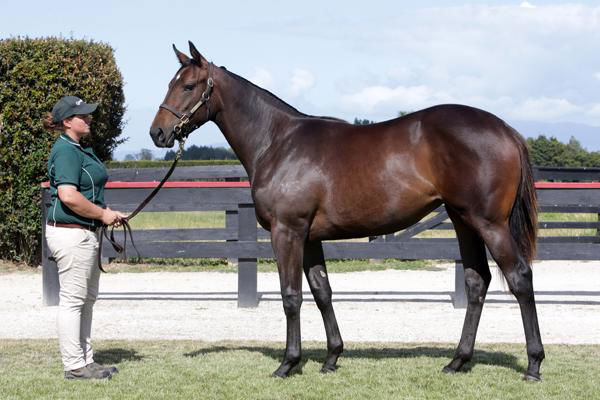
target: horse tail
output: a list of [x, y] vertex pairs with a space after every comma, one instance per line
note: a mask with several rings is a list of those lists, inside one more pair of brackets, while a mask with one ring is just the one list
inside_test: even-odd
[[532, 169], [529, 158], [529, 152], [525, 141], [521, 135], [515, 131], [521, 162], [521, 180], [509, 219], [509, 225], [511, 234], [517, 245], [524, 260], [530, 265], [536, 254], [537, 226], [537, 199]]

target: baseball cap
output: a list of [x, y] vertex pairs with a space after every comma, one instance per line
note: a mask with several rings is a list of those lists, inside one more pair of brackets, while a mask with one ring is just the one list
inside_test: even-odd
[[53, 122], [57, 123], [61, 121], [74, 115], [82, 115], [89, 114], [95, 111], [97, 107], [97, 104], [87, 104], [81, 99], [75, 96], [64, 96], [56, 103], [52, 110], [52, 114]]

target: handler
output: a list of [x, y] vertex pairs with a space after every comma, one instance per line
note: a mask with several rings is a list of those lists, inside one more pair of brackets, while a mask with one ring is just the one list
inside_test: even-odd
[[51, 112], [46, 115], [43, 122], [46, 129], [62, 132], [53, 145], [48, 161], [48, 170], [51, 198], [46, 229], [46, 239], [50, 253], [57, 262], [60, 286], [60, 299], [58, 315], [58, 334], [65, 379], [110, 379], [118, 370], [114, 367], [105, 367], [94, 362], [91, 341], [91, 330], [93, 307], [98, 294], [100, 270], [98, 264], [99, 241], [98, 234], [102, 224], [117, 225], [126, 215], [106, 207], [104, 200], [104, 187], [108, 179], [106, 168], [90, 147], [82, 147], [79, 140], [90, 134], [91, 114], [97, 109], [97, 104], [87, 104], [76, 96], [65, 96], [58, 101]]

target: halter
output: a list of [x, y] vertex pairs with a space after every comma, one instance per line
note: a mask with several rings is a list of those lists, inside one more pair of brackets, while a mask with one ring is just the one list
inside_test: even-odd
[[[209, 76], [207, 80], [207, 86], [201, 95], [200, 100], [187, 112], [181, 112], [163, 102], [159, 107], [160, 109], [164, 109], [170, 112], [178, 118], [179, 122], [174, 126], [174, 130], [176, 137], [182, 132], [184, 127], [189, 123], [191, 118], [194, 114], [202, 105], [206, 103], [207, 107], [207, 119], [210, 111], [210, 108], [208, 102], [210, 98], [214, 84], [212, 77]], [[210, 71], [212, 63], [209, 63], [209, 74], [210, 76]], [[195, 125], [190, 131], [190, 132], [197, 128]]]

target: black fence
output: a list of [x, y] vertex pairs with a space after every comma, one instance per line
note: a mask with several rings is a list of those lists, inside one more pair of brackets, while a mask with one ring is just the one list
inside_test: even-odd
[[[257, 291], [257, 258], [274, 258], [268, 233], [258, 226], [249, 187], [231, 184], [239, 187], [222, 187], [224, 183], [190, 183], [177, 188], [164, 187], [146, 208], [144, 212], [171, 211], [220, 211], [225, 213], [225, 227], [205, 229], [173, 229], [139, 230], [134, 233], [137, 247], [144, 258], [208, 258], [219, 257], [238, 260], [238, 306], [243, 307], [256, 307], [260, 297]], [[431, 231], [447, 231], [453, 229], [443, 206], [433, 212], [429, 218], [403, 231], [371, 239], [367, 242], [351, 242], [333, 241], [324, 244], [325, 257], [329, 259], [399, 259], [410, 260], [427, 259], [436, 260], [443, 259], [456, 261], [455, 292], [452, 299], [455, 307], [465, 307], [464, 276], [456, 238], [427, 237]], [[541, 260], [600, 260], [600, 217], [593, 222], [540, 222], [540, 232], [549, 229], [591, 229], [594, 235], [582, 236], [541, 236], [538, 240], [537, 258]], [[537, 190], [540, 210], [545, 213], [580, 213], [600, 215], [600, 185], [579, 185], [567, 188], [550, 187]], [[172, 181], [215, 179], [230, 181], [248, 179], [242, 166], [179, 167], [173, 174]], [[110, 183], [105, 192], [106, 201], [112, 208], [127, 212], [132, 211], [151, 191], [151, 187], [110, 188]], [[600, 181], [600, 169], [539, 169], [534, 172], [539, 180]], [[58, 277], [55, 263], [48, 257], [45, 239], [42, 250], [44, 278], [44, 305], [58, 305]], [[142, 169], [114, 169], [109, 171], [110, 181], [146, 182], [159, 180], [167, 170], [160, 168]], [[103, 256], [110, 259], [118, 256], [106, 241], [102, 250]], [[44, 213], [49, 202], [48, 190], [43, 189]], [[128, 248], [128, 254], [134, 254], [133, 248]], [[121, 234], [117, 234], [118, 240], [122, 242]]]

